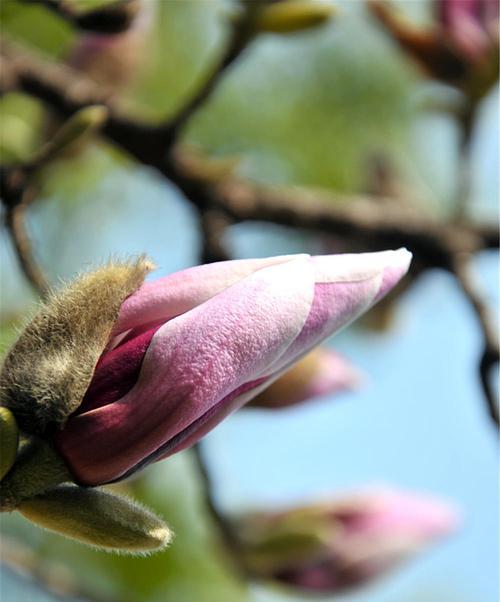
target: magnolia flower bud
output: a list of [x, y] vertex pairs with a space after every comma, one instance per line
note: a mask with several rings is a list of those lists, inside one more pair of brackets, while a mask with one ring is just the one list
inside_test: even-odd
[[255, 397], [320, 342], [358, 317], [388, 292], [407, 271], [412, 255], [403, 249], [398, 251], [311, 257], [302, 255], [222, 262], [193, 268], [136, 288], [149, 267], [143, 260], [134, 265], [109, 266], [82, 278], [56, 298], [33, 320], [9, 353], [2, 374], [2, 405], [9, 406], [24, 429], [40, 433], [55, 445], [78, 484], [97, 485], [124, 479], [144, 466], [193, 445], [225, 417]]
[[418, 27], [407, 21], [385, 0], [369, 0], [368, 5], [372, 13], [385, 28], [404, 51], [410, 56], [432, 77], [459, 88], [475, 101], [483, 96], [498, 78], [498, 57], [499, 5], [497, 0], [436, 0], [435, 5], [437, 9], [437, 27], [429, 28]]
[[81, 109], [75, 113], [54, 133], [50, 139], [31, 161], [39, 167], [43, 163], [49, 162], [53, 159], [70, 151], [76, 146], [78, 146], [101, 128], [108, 116], [108, 111], [106, 107], [101, 105], [93, 105]]
[[442, 27], [443, 32], [449, 37], [459, 53], [472, 62], [481, 61], [489, 56], [493, 47], [498, 45], [500, 6], [498, 0], [437, 0], [436, 4], [438, 19]]
[[348, 324], [383, 296], [407, 271], [411, 256], [406, 250], [375, 253], [314, 257], [305, 255], [222, 262], [193, 268], [144, 285], [123, 303], [109, 343], [96, 368], [92, 381], [80, 406], [54, 438], [57, 448], [68, 464], [77, 482], [88, 485], [96, 485], [123, 479], [146, 465], [191, 446], [229, 414], [249, 401], [325, 338]]
[[335, 594], [351, 588], [362, 586], [390, 571], [402, 562], [454, 530], [458, 522], [456, 510], [450, 505], [430, 496], [387, 489], [368, 490], [320, 504], [273, 513], [260, 513], [244, 517], [238, 524], [240, 536], [250, 570], [257, 576], [278, 581], [285, 585], [305, 591]]
[[320, 396], [334, 394], [358, 388], [363, 381], [363, 377], [360, 371], [341, 355], [325, 348], [320, 348], [311, 352], [299, 361], [295, 365], [250, 402], [246, 407], [254, 407], [270, 409], [278, 409], [293, 406]]

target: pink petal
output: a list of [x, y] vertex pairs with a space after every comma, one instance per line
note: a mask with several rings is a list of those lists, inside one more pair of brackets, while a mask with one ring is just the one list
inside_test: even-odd
[[160, 321], [165, 322], [188, 311], [201, 304], [232, 285], [259, 270], [273, 265], [277, 265], [297, 259], [298, 255], [290, 255], [258, 259], [225, 261], [193, 267], [170, 275], [152, 282], [146, 283], [123, 303], [117, 323], [114, 329], [115, 335], [133, 328]]
[[330, 335], [342, 329], [358, 317], [388, 292], [408, 270], [412, 255], [405, 248], [397, 251], [387, 251], [375, 253], [353, 254], [314, 257], [310, 258], [315, 270], [315, 287], [314, 300], [303, 330], [285, 354], [270, 367], [268, 375], [281, 370], [298, 359]]

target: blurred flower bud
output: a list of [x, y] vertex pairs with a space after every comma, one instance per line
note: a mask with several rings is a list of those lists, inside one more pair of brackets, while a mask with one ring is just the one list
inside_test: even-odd
[[451, 533], [457, 527], [458, 517], [456, 510], [450, 505], [430, 496], [387, 489], [365, 490], [331, 502], [279, 512], [249, 515], [239, 522], [239, 533], [244, 546], [249, 567], [255, 574], [307, 592], [337, 593], [348, 589], [362, 586], [383, 575], [433, 542]]
[[319, 26], [329, 21], [335, 11], [333, 6], [325, 3], [312, 0], [287, 0], [264, 6], [258, 13], [254, 27], [259, 31], [283, 34], [284, 33], [290, 33], [304, 30]]
[[141, 2], [138, 10], [131, 14], [132, 19], [128, 28], [119, 33], [99, 33], [86, 31], [80, 35], [76, 44], [67, 60], [69, 65], [75, 69], [84, 73], [96, 82], [103, 85], [108, 90], [114, 93], [118, 93], [132, 82], [143, 60], [149, 33], [154, 21], [154, 2], [148, 0]]
[[432, 77], [459, 88], [474, 100], [483, 96], [498, 79], [498, 56], [499, 6], [497, 0], [435, 0], [438, 16], [437, 26], [432, 28], [422, 28], [408, 22], [385, 0], [368, 0], [368, 5], [372, 13], [401, 47], [410, 56]]
[[244, 407], [254, 407], [270, 409], [278, 409], [295, 405], [314, 398], [325, 395], [330, 395], [359, 388], [363, 381], [363, 376], [360, 371], [341, 355], [325, 348], [319, 348], [308, 354], [283, 375]]
[[436, 0], [438, 18], [444, 32], [451, 40], [457, 51], [473, 63], [489, 57], [494, 46], [498, 46], [500, 3], [496, 0]]
[[22, 502], [18, 507], [19, 512], [34, 523], [46, 529], [100, 549], [132, 554], [138, 554], [161, 550], [172, 540], [172, 533], [160, 518], [132, 500], [99, 489], [87, 489], [71, 485], [61, 485], [42, 494]]

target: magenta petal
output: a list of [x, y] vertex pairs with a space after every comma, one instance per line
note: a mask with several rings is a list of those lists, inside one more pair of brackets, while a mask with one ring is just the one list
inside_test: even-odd
[[92, 381], [76, 414], [81, 414], [116, 401], [125, 395], [137, 382], [144, 357], [152, 338], [161, 325], [157, 325], [130, 339], [118, 347], [103, 354], [96, 367]]

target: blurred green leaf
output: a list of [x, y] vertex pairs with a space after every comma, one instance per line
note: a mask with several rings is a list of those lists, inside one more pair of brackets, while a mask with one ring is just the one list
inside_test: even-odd
[[56, 57], [64, 56], [74, 39], [74, 33], [71, 26], [52, 12], [41, 6], [25, 3], [19, 0], [3, 0], [0, 4], [0, 20], [2, 24], [2, 33], [8, 34], [14, 38], [38, 49], [49, 55]]
[[26, 95], [15, 93], [11, 93], [0, 98], [0, 119], [1, 125], [0, 148], [0, 164], [7, 164], [25, 162], [36, 151], [40, 143], [40, 128], [42, 124], [44, 111], [40, 103]]

